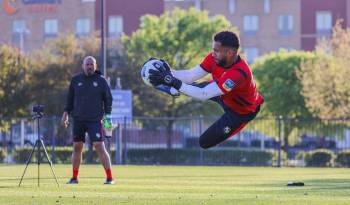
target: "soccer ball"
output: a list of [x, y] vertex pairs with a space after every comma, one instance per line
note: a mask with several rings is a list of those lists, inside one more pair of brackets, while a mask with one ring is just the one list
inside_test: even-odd
[[149, 71], [152, 70], [159, 70], [163, 66], [161, 61], [156, 59], [152, 60], [150, 60], [144, 64], [141, 70], [141, 77], [144, 83], [149, 86], [154, 86], [150, 83], [149, 78]]

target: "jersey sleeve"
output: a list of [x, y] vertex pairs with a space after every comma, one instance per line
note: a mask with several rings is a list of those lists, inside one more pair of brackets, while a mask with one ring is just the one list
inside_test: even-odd
[[201, 63], [200, 65], [206, 72], [211, 73], [212, 71], [214, 61], [211, 53], [209, 53]]
[[218, 86], [225, 94], [234, 91], [235, 88], [242, 84], [246, 80], [243, 74], [237, 70], [233, 70], [228, 72], [227, 72], [220, 77], [217, 81]]

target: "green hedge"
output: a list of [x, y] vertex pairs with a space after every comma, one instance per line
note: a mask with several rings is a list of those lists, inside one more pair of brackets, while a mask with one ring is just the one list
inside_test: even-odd
[[335, 161], [337, 164], [337, 165], [345, 167], [350, 167], [350, 150], [344, 150], [339, 152], [338, 151]]
[[[47, 149], [48, 154], [53, 163], [71, 163], [71, 157], [73, 149], [73, 147], [55, 147], [54, 149], [54, 153], [52, 147], [46, 147]], [[14, 160], [17, 162], [21, 163], [25, 163], [29, 157], [31, 152], [33, 148], [31, 147], [23, 147], [21, 148], [17, 148], [14, 155]], [[98, 163], [98, 157], [96, 152], [92, 152], [92, 163]], [[86, 163], [88, 159], [88, 151], [84, 149], [83, 154], [83, 163]], [[44, 152], [42, 148], [41, 151], [41, 161], [43, 162], [47, 162]], [[36, 162], [37, 158], [37, 149], [36, 149], [32, 157], [32, 162]]]
[[[278, 152], [273, 152], [254, 149], [224, 149], [202, 150], [202, 152], [198, 149], [128, 149], [126, 163], [131, 164], [182, 164], [187, 165], [193, 164], [222, 165], [244, 165], [265, 166], [269, 166], [276, 163], [273, 160]], [[72, 147], [59, 147], [55, 148], [55, 154], [54, 156], [51, 147], [47, 148], [49, 156], [54, 163], [70, 163], [71, 161]], [[25, 148], [20, 148], [15, 151], [14, 161], [23, 163], [27, 160], [33, 147], [23, 147]], [[92, 159], [92, 163], [99, 163], [99, 160], [95, 151], [93, 152]], [[88, 157], [88, 151], [84, 149], [83, 156], [83, 160], [85, 164]], [[35, 151], [32, 158], [32, 162], [36, 161], [37, 154]], [[111, 154], [112, 161], [114, 161], [115, 153], [114, 149]], [[41, 154], [42, 161], [46, 160], [43, 151]]]
[[4, 160], [6, 156], [6, 152], [4, 148], [0, 148], [0, 163], [4, 162]]
[[267, 166], [272, 164], [272, 160], [273, 156], [272, 152], [250, 149], [231, 149], [203, 150], [202, 152], [198, 149], [134, 149], [132, 150], [128, 150], [127, 156], [128, 160], [127, 163], [134, 164], [194, 164], [221, 165], [252, 165]]
[[335, 157], [333, 152], [329, 150], [325, 149], [316, 149], [318, 150], [311, 151], [304, 154], [304, 158], [306, 165], [306, 166], [319, 167], [329, 167], [333, 165], [333, 161]]

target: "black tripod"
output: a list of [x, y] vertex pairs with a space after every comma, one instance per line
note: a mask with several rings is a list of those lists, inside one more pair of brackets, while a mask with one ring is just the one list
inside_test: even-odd
[[52, 166], [52, 162], [49, 157], [45, 146], [42, 139], [40, 137], [40, 128], [39, 124], [40, 118], [44, 117], [42, 112], [38, 112], [31, 118], [33, 119], [37, 119], [37, 128], [38, 132], [37, 139], [30, 154], [28, 159], [26, 163], [26, 166], [24, 170], [23, 174], [19, 183], [19, 187], [21, 185], [23, 178], [26, 172], [28, 166], [31, 161], [32, 157], [36, 147], [37, 147], [37, 156], [38, 174], [38, 186], [40, 186], [40, 162], [41, 160], [40, 155], [41, 157], [40, 150], [40, 149], [42, 146], [49, 164], [53, 175], [58, 186], [59, 186], [59, 184], [56, 176]]

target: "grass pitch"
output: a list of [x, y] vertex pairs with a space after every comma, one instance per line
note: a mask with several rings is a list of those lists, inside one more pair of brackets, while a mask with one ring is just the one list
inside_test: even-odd
[[[80, 172], [80, 180], [78, 185], [65, 185], [71, 175], [71, 165], [54, 165], [54, 169], [59, 179], [60, 187], [56, 185], [48, 165], [43, 163], [40, 167], [40, 187], [37, 186], [37, 164], [30, 164], [21, 187], [17, 187], [25, 165], [0, 165], [0, 204], [94, 204], [98, 205], [125, 204], [156, 205], [163, 204], [182, 205], [186, 204], [205, 205], [241, 204], [248, 205], [298, 205], [302, 204], [313, 205], [331, 205], [350, 204], [350, 169], [336, 168], [280, 168], [258, 167], [208, 167], [176, 166], [113, 166], [113, 173], [116, 180], [116, 185], [103, 185], [105, 177], [102, 165], [82, 165]], [[286, 187], [288, 181], [301, 181], [305, 183], [305, 187]]]

